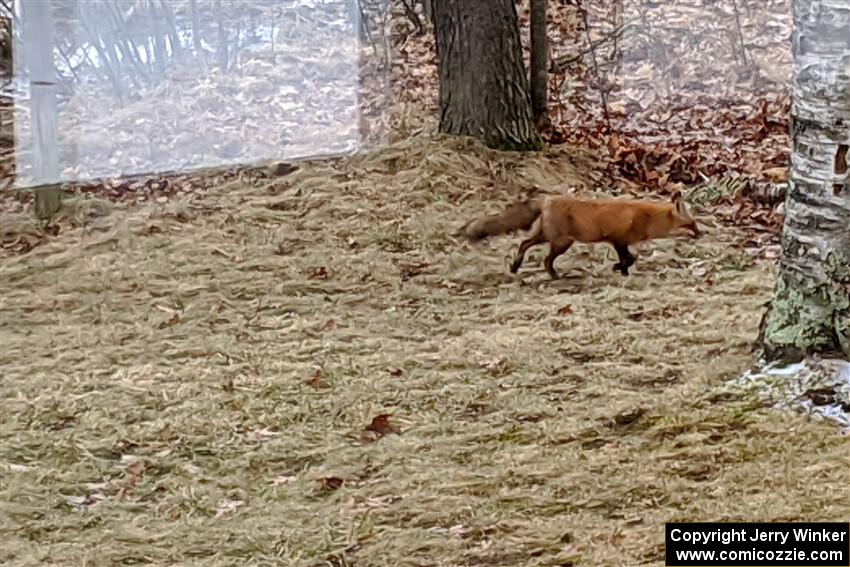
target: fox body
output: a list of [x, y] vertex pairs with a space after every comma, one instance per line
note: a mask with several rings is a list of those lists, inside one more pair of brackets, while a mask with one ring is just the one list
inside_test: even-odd
[[584, 199], [565, 196], [542, 196], [513, 204], [501, 213], [480, 218], [469, 223], [463, 229], [464, 235], [472, 242], [521, 229], [532, 229], [530, 236], [522, 242], [511, 266], [511, 272], [516, 273], [522, 264], [527, 250], [533, 246], [548, 242], [551, 247], [543, 265], [553, 280], [559, 276], [554, 268], [554, 260], [569, 249], [576, 242], [589, 243], [608, 242], [618, 254], [618, 261], [613, 267], [614, 271], [619, 271], [625, 276], [636, 259], [629, 250], [629, 246], [655, 239], [688, 235], [695, 239], [701, 236], [696, 222], [690, 215], [682, 199], [681, 193], [677, 191], [670, 202], [660, 202], [609, 198], [605, 199]]

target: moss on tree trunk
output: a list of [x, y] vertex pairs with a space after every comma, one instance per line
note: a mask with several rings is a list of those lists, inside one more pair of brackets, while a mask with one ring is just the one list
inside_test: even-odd
[[[781, 273], [775, 287], [774, 296], [761, 331], [761, 341], [768, 359], [797, 360], [809, 353], [842, 354], [850, 357], [850, 301], [847, 290], [850, 280], [843, 285], [822, 285], [804, 289], [796, 283], [789, 283]], [[848, 266], [845, 259], [844, 268]]]

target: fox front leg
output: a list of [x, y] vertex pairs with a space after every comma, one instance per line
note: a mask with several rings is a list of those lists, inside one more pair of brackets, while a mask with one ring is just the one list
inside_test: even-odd
[[628, 269], [635, 263], [636, 259], [631, 253], [626, 245], [615, 244], [614, 246], [616, 253], [617, 251], [619, 261], [613, 266], [613, 271], [619, 271], [624, 276], [628, 276]]

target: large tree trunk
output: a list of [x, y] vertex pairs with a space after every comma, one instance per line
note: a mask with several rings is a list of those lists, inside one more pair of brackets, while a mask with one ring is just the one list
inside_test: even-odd
[[482, 140], [490, 147], [509, 150], [541, 149], [542, 144], [533, 127], [527, 77], [522, 57], [517, 14], [513, 0], [433, 0], [433, 13], [440, 81], [440, 131], [451, 134], [473, 136]]
[[782, 237], [782, 256], [773, 300], [763, 321], [761, 332], [761, 342], [768, 358], [792, 360], [811, 353], [842, 354], [850, 358], [850, 178], [848, 174], [848, 146], [850, 142], [850, 4], [845, 0], [794, 0], [794, 63], [792, 125], [793, 142], [789, 190], [785, 200], [786, 215]]
[[547, 106], [548, 92], [548, 47], [546, 14], [547, 0], [530, 0], [530, 49], [531, 53], [530, 68], [531, 100], [533, 120], [537, 125], [545, 125], [549, 123]]

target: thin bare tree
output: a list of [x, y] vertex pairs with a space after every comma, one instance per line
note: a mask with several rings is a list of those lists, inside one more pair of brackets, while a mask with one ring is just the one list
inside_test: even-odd
[[532, 113], [535, 124], [542, 125], [548, 124], [548, 79], [549, 51], [547, 35], [547, 0], [530, 0], [530, 49], [531, 53], [530, 68], [530, 78]]

